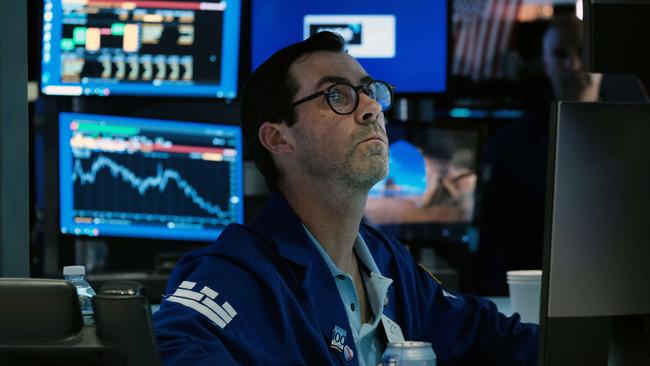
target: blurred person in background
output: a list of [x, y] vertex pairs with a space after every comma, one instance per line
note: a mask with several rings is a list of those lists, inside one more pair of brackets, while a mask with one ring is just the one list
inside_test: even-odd
[[583, 39], [582, 22], [572, 14], [558, 14], [548, 26], [542, 41], [544, 72], [550, 83], [552, 95], [533, 106], [523, 119], [504, 127], [489, 141], [486, 151], [483, 179], [483, 195], [480, 246], [477, 257], [475, 277], [476, 292], [485, 295], [507, 295], [506, 272], [510, 270], [542, 268], [543, 243], [550, 103], [554, 101], [572, 101], [593, 102], [599, 99], [602, 75], [586, 72], [581, 58]]

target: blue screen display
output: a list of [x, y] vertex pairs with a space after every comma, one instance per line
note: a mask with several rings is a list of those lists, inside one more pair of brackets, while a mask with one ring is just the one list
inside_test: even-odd
[[416, 93], [445, 92], [446, 87], [447, 53], [447, 0], [417, 0], [405, 1], [383, 0], [333, 0], [327, 1], [253, 0], [252, 11], [252, 67], [256, 68], [279, 49], [304, 39], [314, 33], [324, 30], [334, 31], [342, 35], [346, 41], [349, 53], [357, 59], [372, 77], [395, 84], [397, 92]]
[[389, 149], [389, 171], [386, 177], [378, 183], [370, 190], [365, 212], [368, 223], [379, 225], [437, 223], [470, 223], [474, 218], [478, 171], [480, 131], [472, 129], [460, 129], [429, 127], [404, 133], [403, 128], [389, 128], [388, 135], [391, 142]]
[[135, 237], [206, 241], [215, 240], [227, 224], [243, 222], [242, 139], [240, 127], [234, 126], [72, 113], [60, 113], [59, 134], [60, 232], [70, 235]]
[[99, 96], [118, 95], [170, 96], [235, 98], [237, 91], [241, 0], [168, 1], [108, 0], [44, 0], [41, 89], [45, 95], [95, 95]]

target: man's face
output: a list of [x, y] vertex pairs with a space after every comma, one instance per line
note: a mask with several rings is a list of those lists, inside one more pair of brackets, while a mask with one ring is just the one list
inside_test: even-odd
[[545, 35], [543, 48], [544, 52], [543, 56], [545, 71], [551, 82], [553, 87], [556, 99], [566, 101], [597, 101], [602, 75], [589, 73], [584, 71], [581, 58], [582, 48], [582, 35], [578, 28], [574, 31], [566, 29], [562, 30], [555, 29], [551, 30]]
[[[336, 114], [329, 106], [324, 95], [295, 107], [296, 122], [289, 130], [295, 145], [295, 163], [299, 171], [293, 173], [302, 175], [307, 181], [327, 182], [351, 189], [368, 190], [388, 173], [388, 147], [383, 114], [379, 104], [360, 91], [358, 107], [353, 113], [346, 115]], [[290, 74], [299, 86], [294, 101], [327, 88], [335, 83], [343, 81], [355, 86], [365, 83], [369, 80], [367, 73], [355, 59], [346, 53], [318, 51], [294, 62], [290, 68]]]

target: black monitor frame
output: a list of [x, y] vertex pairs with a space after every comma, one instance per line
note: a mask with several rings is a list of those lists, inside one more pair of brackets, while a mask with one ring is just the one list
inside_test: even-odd
[[647, 224], [650, 220], [647, 204], [650, 200], [650, 172], [646, 169], [637, 169], [650, 163], [650, 151], [647, 147], [647, 137], [650, 133], [650, 104], [566, 103], [554, 103], [551, 111], [544, 258], [541, 304], [539, 365], [607, 365], [609, 361], [619, 365], [650, 365], [650, 294], [648, 288], [650, 248], [647, 244]]

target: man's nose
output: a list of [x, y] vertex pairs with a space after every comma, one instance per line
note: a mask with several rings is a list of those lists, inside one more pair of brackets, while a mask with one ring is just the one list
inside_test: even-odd
[[581, 71], [582, 69], [582, 59], [580, 54], [578, 53], [571, 53], [566, 57], [565, 62], [565, 66], [569, 69], [573, 71]]
[[356, 118], [358, 123], [367, 124], [373, 123], [378, 120], [379, 114], [382, 113], [382, 109], [379, 103], [374, 99], [369, 96], [364, 92], [359, 92], [359, 106], [357, 110]]

